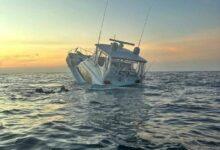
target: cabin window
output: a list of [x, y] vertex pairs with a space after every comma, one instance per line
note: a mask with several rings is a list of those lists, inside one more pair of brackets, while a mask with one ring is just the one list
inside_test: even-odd
[[139, 75], [143, 76], [145, 72], [146, 69], [145, 66], [146, 68], [145, 64], [146, 63], [140, 63], [139, 71]]
[[132, 63], [132, 70], [135, 70], [135, 72], [138, 72], [139, 68], [139, 63], [138, 62], [136, 63]]
[[106, 55], [102, 52], [101, 52], [98, 58], [98, 62], [99, 66], [104, 66], [105, 63], [107, 59], [107, 55]]
[[120, 72], [128, 72], [132, 74], [134, 73], [140, 76], [142, 76], [144, 74], [145, 64], [146, 63], [141, 62], [121, 59], [113, 59], [111, 67], [113, 68], [111, 69], [115, 71], [115, 73]]

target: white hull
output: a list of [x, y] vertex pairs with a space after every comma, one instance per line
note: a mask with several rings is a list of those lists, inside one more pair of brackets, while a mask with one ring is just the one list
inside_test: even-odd
[[[67, 63], [72, 73], [74, 79], [76, 83], [81, 84], [90, 83], [88, 84], [97, 85], [106, 85], [104, 82], [106, 74], [104, 68], [101, 68], [94, 64], [94, 63], [91, 58], [84, 59], [84, 60], [78, 63], [74, 63], [79, 56], [70, 56], [70, 54], [67, 58]], [[138, 84], [134, 81], [138, 80], [135, 78], [129, 77], [131, 78], [127, 78], [127, 80], [119, 81], [112, 82], [111, 86], [118, 86], [118, 87], [122, 86], [126, 86]]]
[[[91, 59], [87, 58], [83, 58], [85, 59], [77, 62], [76, 60], [78, 60], [80, 56], [75, 54], [69, 54], [67, 58], [67, 63], [71, 71], [73, 76], [76, 83], [81, 84], [89, 83], [95, 85], [104, 85], [103, 82], [103, 77], [99, 75], [101, 75], [101, 74], [100, 70], [93, 66], [95, 66], [95, 65]], [[78, 63], [75, 63], [76, 62]]]
[[92, 54], [84, 53], [79, 50], [82, 50], [78, 48], [73, 52], [69, 53], [66, 60], [76, 82], [76, 83], [81, 84], [88, 83], [94, 85], [98, 85], [118, 86], [128, 86], [136, 84], [141, 83], [144, 77], [144, 71], [146, 60], [138, 56], [138, 54], [132, 52], [119, 46], [116, 43], [112, 45], [101, 44], [97, 45], [96, 52]]
[[73, 77], [75, 82], [79, 84], [83, 84], [87, 82], [82, 78], [82, 77], [77, 67], [77, 65], [81, 62], [79, 62], [73, 60], [77, 60], [77, 56], [75, 55], [68, 55], [66, 60], [70, 70], [71, 70]]

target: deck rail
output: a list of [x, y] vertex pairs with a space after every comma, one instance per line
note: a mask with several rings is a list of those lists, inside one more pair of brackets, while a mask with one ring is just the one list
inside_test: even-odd
[[86, 57], [91, 56], [95, 53], [95, 50], [91, 50], [85, 49], [79, 47], [75, 49], [70, 51], [69, 53], [81, 53], [83, 55], [88, 56]]

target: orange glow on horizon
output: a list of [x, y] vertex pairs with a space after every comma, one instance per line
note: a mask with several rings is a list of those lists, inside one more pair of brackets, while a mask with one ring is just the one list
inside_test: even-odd
[[[55, 67], [66, 66], [66, 58], [68, 51], [77, 47], [77, 46], [73, 47], [79, 44], [71, 44], [70, 42], [62, 43], [54, 41], [42, 41], [44, 42], [38, 41], [2, 41], [0, 47], [0, 68], [29, 68], [34, 67], [32, 68], [45, 67]], [[87, 43], [82, 43], [86, 46], [84, 47], [89, 47]]]
[[[89, 42], [81, 42], [79, 41], [74, 44], [70, 42], [65, 42], [57, 40], [41, 40], [43, 41], [31, 40], [27, 41], [23, 40], [16, 40], [6, 41], [1, 40], [0, 51], [0, 68], [25, 68], [52, 67], [57, 67], [66, 66], [66, 58], [68, 51], [79, 46], [83, 48], [94, 49], [94, 42], [90, 39], [89, 38], [81, 41], [91, 41]], [[187, 37], [165, 41], [152, 41], [150, 42], [144, 41], [141, 47], [141, 55], [145, 58], [150, 62], [153, 62], [159, 65], [176, 64], [184, 64], [189, 62], [193, 63], [198, 61], [202, 61], [204, 62], [213, 60], [217, 61], [219, 57], [220, 38], [218, 35], [211, 38], [207, 36], [202, 36], [195, 35]]]

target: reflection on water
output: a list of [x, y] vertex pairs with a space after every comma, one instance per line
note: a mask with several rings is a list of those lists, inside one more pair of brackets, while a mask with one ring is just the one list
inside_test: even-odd
[[[50, 149], [54, 148], [69, 149], [129, 149], [194, 149], [219, 149], [220, 116], [220, 83], [219, 72], [207, 72], [171, 73], [150, 73], [144, 85], [134, 87], [113, 89], [111, 90], [91, 90], [89, 85], [79, 86], [73, 83], [70, 75], [65, 73], [49, 74], [23, 74], [1, 75], [0, 94], [0, 149]], [[62, 86], [70, 90], [59, 91]], [[35, 91], [40, 88], [45, 92]]]
[[24, 133], [24, 132], [48, 122], [54, 121], [61, 120], [63, 119], [63, 115], [53, 113], [66, 105], [62, 104], [50, 104], [38, 103], [34, 102], [20, 101], [2, 100], [1, 102], [0, 100], [1, 116], [1, 120], [2, 126], [4, 126], [15, 133]]

